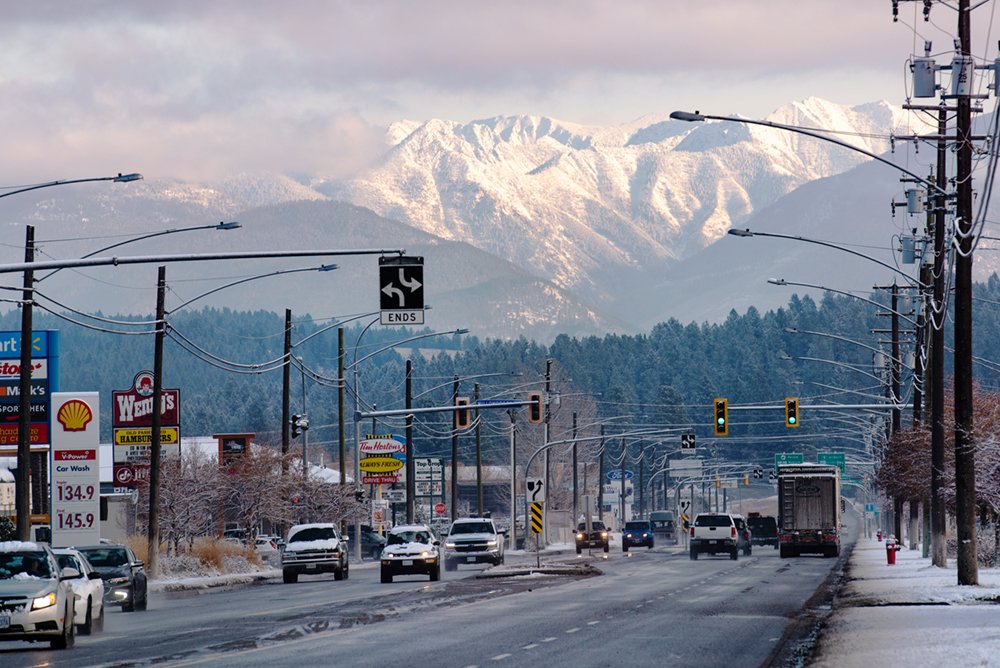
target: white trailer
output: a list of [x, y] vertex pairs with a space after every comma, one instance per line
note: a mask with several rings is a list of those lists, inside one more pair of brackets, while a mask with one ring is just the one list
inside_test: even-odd
[[784, 464], [778, 466], [778, 498], [779, 510], [778, 525], [779, 553], [781, 558], [792, 557], [805, 553], [818, 553], [827, 556], [838, 556], [840, 551], [841, 504], [840, 472], [838, 466], [816, 464]]

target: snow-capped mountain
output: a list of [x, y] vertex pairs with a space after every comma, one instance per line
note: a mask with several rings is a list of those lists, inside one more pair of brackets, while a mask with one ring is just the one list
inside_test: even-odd
[[[501, 117], [467, 123], [399, 121], [387, 129], [385, 155], [371, 167], [347, 179], [269, 174], [239, 175], [210, 185], [151, 180], [106, 189], [62, 188], [4, 204], [8, 229], [27, 223], [39, 226], [38, 239], [66, 237], [67, 241], [40, 244], [45, 257], [79, 257], [111, 238], [226, 220], [240, 220], [243, 230], [166, 236], [129, 247], [128, 253], [315, 248], [405, 248], [409, 254], [424, 255], [428, 302], [435, 307], [429, 323], [436, 328], [469, 327], [479, 336], [524, 336], [546, 339], [557, 333], [588, 334], [609, 331], [639, 331], [660, 320], [720, 320], [732, 309], [773, 307], [776, 292], [752, 287], [765, 263], [794, 260], [784, 277], [794, 281], [796, 267], [835, 276], [839, 258], [792, 251], [777, 259], [721, 239], [731, 227], [753, 226], [789, 234], [813, 233], [842, 244], [864, 239], [882, 246], [917, 224], [903, 216], [889, 220], [890, 201], [904, 189], [891, 170], [870, 171], [866, 156], [811, 137], [773, 128], [727, 122], [683, 123], [665, 113], [604, 129], [531, 116]], [[303, 289], [291, 279], [255, 282], [248, 288], [227, 290], [203, 303], [321, 315], [377, 310], [374, 260], [341, 260], [333, 289]], [[782, 107], [766, 120], [777, 124], [838, 130], [835, 139], [879, 155], [891, 148], [887, 137], [924, 131], [903, 125], [911, 117], [883, 102], [850, 108], [814, 98]], [[122, 313], [151, 311], [154, 269], [120, 267], [60, 273], [44, 289], [83, 309]], [[217, 285], [222, 279], [277, 269], [281, 261], [248, 264], [184, 264], [169, 270], [169, 280], [191, 293]], [[20, 262], [16, 242], [0, 250], [4, 262]]]
[[[352, 179], [316, 183], [314, 187], [332, 198], [351, 202], [443, 238], [465, 241], [602, 303], [615, 302], [635, 278], [694, 254], [719, 239], [730, 228], [807, 181], [839, 173], [864, 161], [864, 157], [794, 133], [732, 123], [686, 124], [662, 114], [617, 127], [592, 128], [539, 117], [500, 117], [464, 124], [435, 120], [424, 123], [400, 122], [388, 129], [386, 155], [376, 166]], [[848, 108], [814, 98], [779, 109], [769, 120], [785, 124], [842, 130], [846, 141], [873, 153], [888, 148], [886, 139], [871, 139], [897, 126], [902, 114], [884, 103]]]

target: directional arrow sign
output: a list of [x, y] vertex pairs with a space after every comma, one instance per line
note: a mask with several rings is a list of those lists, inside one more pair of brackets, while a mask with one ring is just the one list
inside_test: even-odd
[[409, 325], [424, 324], [423, 257], [411, 256], [379, 258], [379, 287], [380, 293], [381, 325]]

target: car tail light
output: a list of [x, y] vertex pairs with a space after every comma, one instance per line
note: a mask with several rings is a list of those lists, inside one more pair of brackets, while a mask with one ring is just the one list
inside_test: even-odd
[[690, 537], [693, 538], [694, 538], [695, 534], [695, 530], [693, 524], [690, 528]]
[[734, 527], [731, 527], [731, 537], [735, 539], [736, 537], [737, 539], [737, 530], [734, 525]]

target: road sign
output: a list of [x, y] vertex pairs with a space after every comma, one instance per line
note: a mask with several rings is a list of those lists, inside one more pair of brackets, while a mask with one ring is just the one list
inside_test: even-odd
[[440, 502], [435, 504], [434, 505], [434, 512], [438, 515], [444, 515], [446, 511], [446, 505]]
[[424, 324], [423, 257], [411, 256], [379, 258], [379, 282], [381, 315], [380, 322], [384, 325], [413, 325]]
[[625, 480], [631, 480], [634, 476], [634, 472], [630, 470], [612, 469], [607, 472], [606, 475], [609, 480], [620, 480], [624, 477]]
[[687, 433], [681, 435], [681, 449], [696, 449], [696, 437], [694, 433]]
[[389, 503], [402, 503], [406, 501], [406, 490], [402, 488], [397, 489], [384, 489], [382, 492], [382, 499]]
[[803, 463], [804, 459], [803, 455], [800, 453], [775, 453], [775, 471], [777, 472], [779, 465], [786, 464], [799, 464]]
[[839, 468], [842, 478], [846, 473], [846, 462], [844, 453], [817, 453], [817, 462], [821, 464], [834, 465]]
[[543, 506], [542, 502], [532, 502], [530, 507], [531, 525], [532, 532], [536, 534], [541, 534], [543, 529]]
[[763, 469], [759, 467], [753, 469], [753, 477], [756, 479], [763, 479]]
[[541, 495], [543, 484], [543, 480], [540, 479], [536, 480], [526, 481], [527, 493], [531, 498], [532, 501], [538, 501], [540, 496], [544, 499]]

